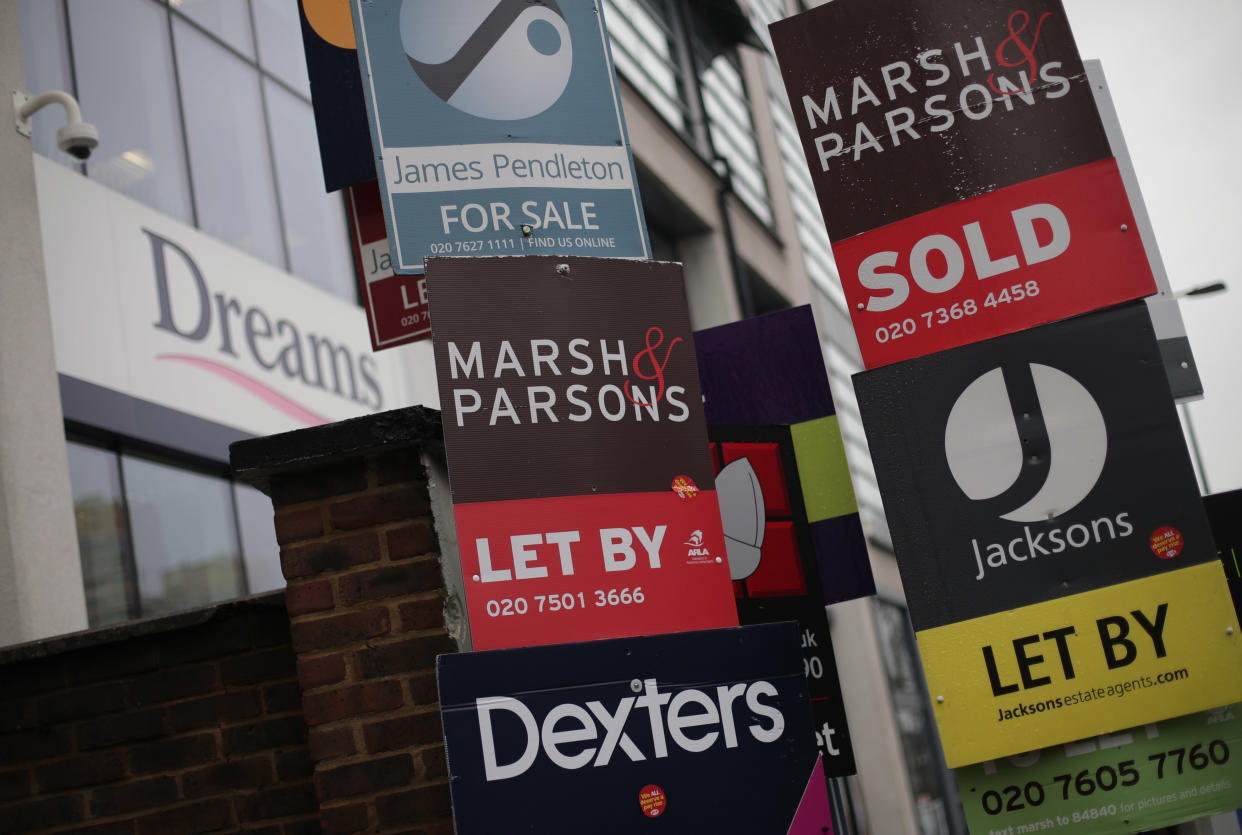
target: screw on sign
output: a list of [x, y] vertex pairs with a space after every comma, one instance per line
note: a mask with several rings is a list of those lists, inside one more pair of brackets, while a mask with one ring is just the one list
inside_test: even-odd
[[650, 818], [659, 817], [663, 812], [667, 804], [667, 797], [660, 787], [655, 785], [647, 785], [641, 790], [639, 795], [640, 807], [644, 815]]
[[1161, 559], [1172, 559], [1182, 552], [1185, 540], [1179, 530], [1170, 526], [1164, 526], [1153, 532], [1150, 538], [1150, 547], [1154, 554]]

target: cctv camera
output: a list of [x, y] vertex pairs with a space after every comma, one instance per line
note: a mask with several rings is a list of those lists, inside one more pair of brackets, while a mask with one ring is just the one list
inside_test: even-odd
[[93, 149], [99, 144], [99, 133], [92, 123], [82, 122], [66, 124], [57, 131], [57, 142], [60, 150], [71, 155], [79, 161], [83, 161], [89, 158]]
[[52, 90], [29, 97], [21, 91], [12, 91], [16, 128], [18, 132], [27, 137], [31, 136], [30, 118], [38, 111], [49, 104], [60, 104], [66, 112], [66, 124], [57, 131], [57, 141], [59, 149], [79, 160], [86, 160], [99, 142], [99, 133], [94, 125], [82, 121], [79, 104], [69, 93], [58, 90]]

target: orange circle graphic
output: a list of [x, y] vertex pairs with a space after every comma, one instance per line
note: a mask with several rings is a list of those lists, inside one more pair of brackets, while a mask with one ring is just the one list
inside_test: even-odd
[[349, 0], [303, 0], [302, 4], [307, 20], [316, 33], [327, 42], [340, 48], [352, 50], [357, 49]]

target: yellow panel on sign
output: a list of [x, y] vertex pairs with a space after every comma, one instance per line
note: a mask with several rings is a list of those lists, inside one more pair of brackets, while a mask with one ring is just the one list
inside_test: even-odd
[[954, 768], [1194, 712], [1242, 700], [1242, 638], [1220, 562], [1213, 562], [919, 632], [917, 637], [948, 766]]

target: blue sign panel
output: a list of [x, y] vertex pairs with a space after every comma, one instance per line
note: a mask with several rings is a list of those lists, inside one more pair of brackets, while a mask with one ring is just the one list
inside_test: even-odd
[[719, 832], [742, 833], [831, 832], [826, 786], [815, 746], [797, 626], [787, 623], [439, 656], [437, 669], [456, 827], [458, 835], [565, 832], [615, 833], [656, 832]]
[[600, 3], [584, 0], [352, 0], [359, 59], [395, 271], [420, 274], [425, 255], [565, 254], [647, 258], [649, 249]]

